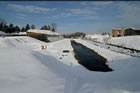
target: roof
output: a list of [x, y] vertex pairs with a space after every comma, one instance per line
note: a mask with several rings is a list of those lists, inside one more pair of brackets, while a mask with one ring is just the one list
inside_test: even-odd
[[134, 29], [135, 31], [135, 28], [134, 27], [130, 27], [127, 29]]
[[44, 34], [51, 35], [60, 35], [62, 34], [55, 32], [50, 31], [52, 30], [43, 30], [31, 29], [32, 30], [28, 30], [27, 32], [31, 32]]

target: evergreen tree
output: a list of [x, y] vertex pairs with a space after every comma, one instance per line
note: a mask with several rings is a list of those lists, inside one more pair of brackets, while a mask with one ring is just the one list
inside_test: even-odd
[[35, 25], [33, 25], [32, 24], [31, 29], [35, 29]]
[[25, 32], [25, 28], [23, 27], [22, 26], [21, 32]]
[[45, 25], [41, 27], [41, 30], [48, 30], [48, 27]]
[[48, 24], [48, 30], [51, 30], [51, 28]]
[[40, 30], [43, 30], [43, 27], [41, 27]]
[[7, 33], [8, 33], [8, 28], [10, 28], [6, 25], [4, 25], [1, 29], [1, 31], [3, 31]]
[[28, 23], [25, 28], [25, 32], [26, 31], [30, 29], [30, 25]]
[[15, 30], [18, 34], [20, 32], [20, 28], [17, 26], [16, 25]]
[[14, 30], [14, 26], [11, 22], [11, 24], [9, 24], [8, 31], [6, 32], [10, 33], [15, 32]]
[[7, 33], [20, 32], [20, 28], [18, 26], [14, 26], [12, 23], [8, 25], [6, 25], [6, 21], [5, 20], [0, 18], [0, 30], [6, 32]]
[[3, 31], [2, 28], [3, 30], [4, 25], [6, 25], [6, 23], [5, 19], [0, 18], [0, 30]]
[[40, 30], [44, 30], [44, 26], [42, 26]]
[[44, 26], [44, 30], [48, 30], [48, 28], [45, 24]]
[[3, 23], [0, 23], [0, 31], [2, 31], [3, 25]]

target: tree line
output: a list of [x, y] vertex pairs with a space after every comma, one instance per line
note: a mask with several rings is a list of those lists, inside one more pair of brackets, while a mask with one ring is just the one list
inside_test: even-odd
[[[20, 28], [19, 26], [15, 25], [14, 25], [11, 23], [8, 25], [5, 20], [0, 18], [0, 31], [2, 31], [6, 33], [14, 33], [25, 32], [31, 29], [36, 29], [35, 25], [31, 25], [31, 26], [28, 24], [25, 25], [27, 26]], [[56, 24], [54, 23], [52, 24], [50, 25], [52, 26], [48, 25], [49, 26], [45, 25], [40, 28], [40, 30], [51, 30], [52, 32], [56, 32]]]
[[84, 38], [86, 34], [83, 32], [75, 32], [75, 33], [62, 35], [66, 38], [77, 38], [81, 37]]

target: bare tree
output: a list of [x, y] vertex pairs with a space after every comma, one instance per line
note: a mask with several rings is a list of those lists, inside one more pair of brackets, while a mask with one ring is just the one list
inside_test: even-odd
[[53, 23], [51, 25], [51, 31], [56, 32], [56, 25], [57, 24]]
[[3, 28], [6, 24], [6, 20], [2, 18], [0, 18], [0, 30], [3, 30]]
[[0, 18], [0, 24], [6, 25], [4, 24], [6, 24], [6, 20], [2, 18]]

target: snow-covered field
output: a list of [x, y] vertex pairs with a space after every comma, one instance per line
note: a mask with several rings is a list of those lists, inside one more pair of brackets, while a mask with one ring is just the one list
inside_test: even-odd
[[0, 31], [0, 35], [5, 35], [6, 33], [2, 31]]
[[140, 49], [139, 45], [140, 47], [140, 42], [137, 42], [140, 40], [140, 36], [139, 35], [131, 36], [117, 37], [113, 37], [107, 41], [106, 41], [108, 37], [108, 35], [99, 35], [93, 34], [95, 35], [86, 35], [86, 38], [83, 38], [88, 41], [85, 41], [100, 47], [103, 48], [108, 49], [112, 51], [124, 54], [133, 56], [138, 57], [140, 57]]
[[129, 36], [121, 37], [117, 37], [111, 38], [108, 42], [108, 43], [121, 46], [130, 48], [140, 50], [140, 36], [139, 35], [137, 36]]
[[[89, 71], [83, 67], [79, 65], [73, 56], [73, 49], [70, 44], [70, 39], [65, 39], [58, 41], [50, 43], [46, 43], [26, 36], [16, 37], [10, 37], [0, 38], [0, 92], [3, 93], [140, 93], [140, 74], [139, 76], [140, 70], [140, 58], [131, 57], [123, 54], [116, 53], [106, 49], [98, 47], [84, 41], [85, 40], [76, 39], [76, 41], [81, 43], [95, 50], [100, 54], [108, 59], [108, 65], [115, 70], [112, 72], [99, 72]], [[69, 50], [69, 53], [63, 53], [63, 50]], [[47, 47], [47, 49], [41, 49], [42, 45]]]
[[0, 31], [0, 36], [3, 36], [8, 35], [6, 36], [10, 35], [8, 36], [13, 35], [26, 35], [26, 32], [13, 33], [6, 33], [2, 31]]

